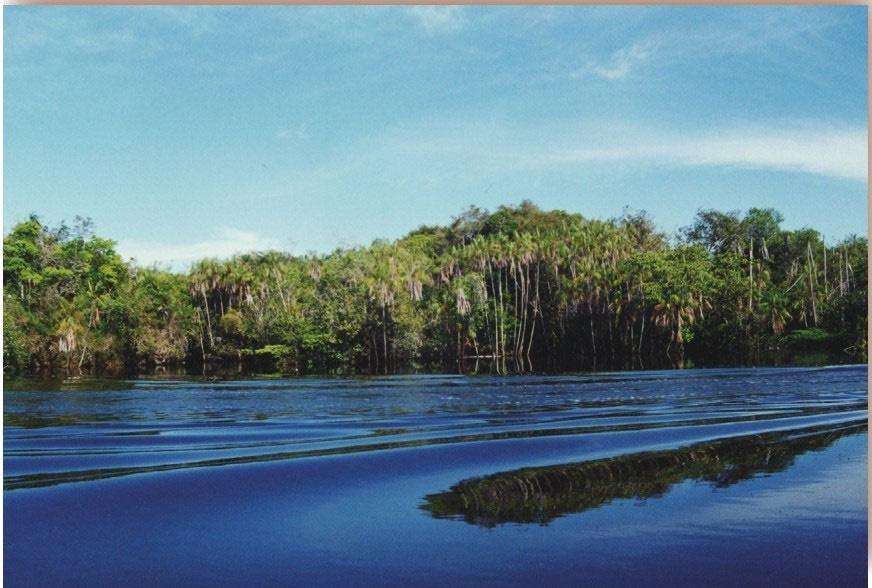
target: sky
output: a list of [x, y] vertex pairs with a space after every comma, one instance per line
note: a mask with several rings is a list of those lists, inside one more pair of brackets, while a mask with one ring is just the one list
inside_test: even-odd
[[296, 254], [366, 244], [377, 238], [394, 239], [423, 224], [445, 224], [471, 204], [488, 209], [529, 199], [545, 209], [560, 208], [594, 218], [618, 217], [627, 208], [647, 211], [661, 229], [670, 233], [689, 223], [698, 209], [743, 210], [771, 206], [783, 212], [785, 228], [815, 227], [830, 241], [867, 231], [867, 51], [866, 6], [792, 7], [475, 7], [467, 6], [363, 7], [64, 7], [6, 6], [4, 10], [4, 232], [33, 212], [49, 224], [91, 216], [98, 234], [116, 240], [120, 253], [139, 262], [181, 269], [194, 259], [276, 247]]

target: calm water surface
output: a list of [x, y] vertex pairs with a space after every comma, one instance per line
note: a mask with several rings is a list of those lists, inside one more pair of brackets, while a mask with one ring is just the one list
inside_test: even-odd
[[6, 382], [4, 396], [4, 580], [11, 586], [104, 585], [508, 585], [649, 584], [764, 585], [865, 585], [868, 512], [866, 506], [867, 405], [866, 366], [832, 368], [699, 370], [523, 377], [403, 376], [368, 379], [267, 379], [219, 382], [177, 380]]

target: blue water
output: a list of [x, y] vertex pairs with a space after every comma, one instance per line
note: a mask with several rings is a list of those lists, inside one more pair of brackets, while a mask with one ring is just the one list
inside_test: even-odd
[[162, 379], [122, 381], [6, 382], [4, 396], [4, 580], [11, 586], [102, 585], [160, 586], [377, 585], [576, 585], [580, 584], [859, 585], [866, 583], [867, 509], [866, 366], [832, 368], [696, 370], [550, 376], [404, 376], [363, 379], [258, 379], [220, 382]]

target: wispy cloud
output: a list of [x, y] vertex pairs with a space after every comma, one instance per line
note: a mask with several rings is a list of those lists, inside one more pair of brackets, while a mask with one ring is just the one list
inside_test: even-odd
[[615, 51], [611, 57], [605, 62], [589, 61], [586, 67], [580, 72], [576, 73], [574, 77], [589, 73], [607, 80], [619, 80], [625, 78], [637, 66], [649, 59], [656, 43], [649, 41], [633, 44]]
[[570, 68], [569, 77], [576, 78], [596, 77], [609, 81], [623, 80], [644, 66], [648, 69], [674, 67], [685, 62], [731, 55], [744, 55], [753, 54], [762, 59], [784, 60], [786, 55], [794, 62], [799, 54], [808, 60], [810, 49], [809, 38], [818, 41], [825, 31], [835, 29], [844, 23], [828, 14], [809, 18], [807, 12], [782, 9], [774, 11], [760, 11], [758, 18], [749, 19], [746, 12], [726, 13], [722, 20], [683, 22], [680, 26], [672, 25], [655, 29], [632, 37], [626, 33], [624, 44], [608, 52], [589, 50]]
[[815, 121], [798, 124], [773, 124], [769, 126], [734, 124], [702, 129], [683, 129], [612, 124], [601, 121], [595, 124], [564, 121], [546, 125], [518, 126], [505, 121], [442, 121], [392, 129], [364, 144], [358, 145], [353, 160], [325, 164], [338, 175], [357, 166], [396, 171], [398, 183], [406, 176], [400, 170], [417, 169], [426, 161], [425, 169], [440, 169], [446, 177], [472, 164], [481, 172], [494, 173], [523, 169], [540, 172], [549, 167], [602, 162], [617, 170], [640, 166], [699, 167], [728, 167], [811, 174], [853, 181], [867, 181], [867, 132], [865, 127]]
[[465, 18], [462, 7], [458, 6], [416, 6], [412, 7], [408, 7], [406, 11], [420, 27], [429, 33], [440, 33], [453, 32], [462, 29], [465, 23]]
[[164, 37], [169, 33], [179, 34], [185, 42], [232, 25], [227, 7], [138, 6], [121, 9], [84, 9], [80, 7], [63, 7], [48, 11], [43, 7], [16, 7], [5, 34], [11, 48], [19, 53], [28, 51], [33, 59], [44, 60], [47, 55], [58, 54], [72, 60], [82, 55], [114, 53], [118, 58], [153, 54], [178, 48], [178, 42], [168, 43]]
[[736, 129], [691, 136], [674, 134], [652, 134], [628, 137], [621, 143], [605, 144], [565, 150], [551, 155], [550, 160], [557, 162], [589, 162], [602, 161], [625, 162], [643, 162], [687, 166], [722, 166], [804, 172], [845, 179], [866, 181], [867, 177], [867, 133], [865, 129], [832, 129], [810, 128], [774, 129]]
[[226, 258], [239, 253], [277, 249], [281, 248], [279, 241], [259, 234], [227, 227], [221, 227], [215, 231], [213, 237], [205, 240], [184, 244], [174, 244], [170, 245], [147, 241], [121, 240], [118, 244], [119, 253], [126, 258], [132, 258], [140, 265], [153, 265], [168, 266], [174, 269], [183, 269], [196, 260], [209, 257]]
[[233, 7], [205, 6], [139, 6], [140, 15], [152, 17], [158, 21], [162, 21], [170, 26], [186, 31], [191, 35], [196, 37], [213, 32], [220, 27], [227, 19], [231, 19], [233, 14]]
[[277, 132], [275, 136], [279, 139], [306, 139], [311, 137], [307, 129], [308, 125], [304, 122], [290, 126]]

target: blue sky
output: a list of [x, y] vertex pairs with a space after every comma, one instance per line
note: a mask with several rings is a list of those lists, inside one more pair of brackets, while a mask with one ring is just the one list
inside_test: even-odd
[[620, 215], [624, 206], [647, 210], [666, 232], [689, 223], [697, 209], [780, 208], [790, 228], [812, 225], [833, 240], [866, 230], [867, 134], [866, 7], [138, 7], [77, 8], [4, 6], [4, 227], [35, 212], [51, 224], [78, 215], [93, 217], [98, 233], [115, 239], [124, 255], [179, 268], [194, 258], [274, 247], [299, 253], [367, 243], [376, 237], [395, 238], [422, 224], [445, 223], [471, 203], [488, 209], [529, 198], [544, 208], [561, 208], [599, 218]]

